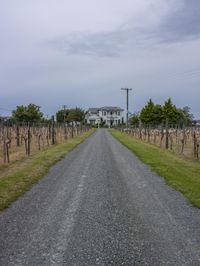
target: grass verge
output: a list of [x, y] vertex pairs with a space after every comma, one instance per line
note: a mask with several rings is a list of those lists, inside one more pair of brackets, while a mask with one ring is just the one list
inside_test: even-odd
[[185, 195], [185, 196], [193, 206], [200, 208], [200, 163], [197, 161], [190, 161], [183, 158], [167, 150], [163, 150], [157, 147], [147, 143], [141, 141], [115, 130], [110, 130], [111, 134], [116, 138], [124, 145], [128, 148], [133, 152], [146, 164], [150, 165], [151, 169], [159, 175], [165, 177], [166, 183]]
[[29, 190], [31, 186], [44, 176], [48, 171], [50, 167], [58, 161], [62, 159], [66, 154], [83, 141], [95, 131], [91, 130], [82, 135], [69, 140], [64, 143], [54, 146], [50, 147], [50, 148], [35, 155], [33, 155], [22, 160], [5, 166], [0, 169], [1, 174], [0, 177], [0, 212], [6, 208], [14, 201], [28, 190]]

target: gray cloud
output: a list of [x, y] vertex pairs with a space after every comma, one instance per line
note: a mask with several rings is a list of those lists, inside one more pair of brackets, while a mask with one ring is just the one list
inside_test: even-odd
[[106, 32], [100, 33], [91, 34], [85, 33], [79, 33], [68, 35], [68, 37], [60, 37], [56, 39], [52, 40], [48, 42], [52, 47], [57, 49], [67, 54], [75, 55], [74, 54], [93, 55], [101, 57], [116, 57], [120, 55], [121, 47], [122, 44], [120, 40], [120, 35], [121, 37], [122, 33], [120, 30], [119, 32], [115, 31], [117, 32], [104, 33]]
[[183, 0], [181, 5], [177, 10], [173, 11], [164, 18], [160, 25], [157, 33], [159, 38], [163, 41], [172, 42], [182, 41], [190, 39], [196, 39], [200, 37], [200, 1], [198, 0]]
[[132, 29], [131, 27], [127, 28], [120, 27], [117, 29], [109, 32], [89, 33], [75, 33], [71, 34], [66, 37], [59, 37], [54, 39], [47, 42], [51, 47], [60, 51], [66, 54], [75, 55], [79, 54], [86, 55], [102, 57], [119, 57], [123, 53], [130, 50], [130, 47], [143, 47], [147, 45], [146, 42], [148, 41], [152, 41], [154, 35], [142, 29]]
[[48, 43], [53, 47], [65, 53], [66, 54], [75, 55], [79, 54], [102, 57], [118, 57], [123, 53], [132, 48], [130, 47], [138, 48], [156, 44], [161, 42], [170, 43], [190, 40], [193, 39], [198, 39], [200, 36], [200, 0], [185, 0], [183, 1], [176, 1], [177, 5], [173, 4], [171, 7], [171, 12], [167, 12], [161, 19], [157, 25], [147, 25], [139, 27], [134, 27], [134, 22], [125, 23], [114, 30], [109, 32], [89, 33], [72, 33], [65, 37], [59, 37], [49, 41]]

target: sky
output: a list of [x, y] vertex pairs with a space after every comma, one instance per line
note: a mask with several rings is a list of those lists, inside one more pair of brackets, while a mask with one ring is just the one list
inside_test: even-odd
[[190, 106], [195, 117], [200, 119], [200, 0], [72, 0], [0, 0], [0, 115], [8, 115], [18, 105], [33, 103], [39, 105], [46, 116], [50, 116], [65, 105], [69, 108], [77, 106], [86, 109], [90, 107], [113, 106], [119, 106], [125, 109], [125, 91], [120, 91], [122, 87], [132, 88], [130, 95], [130, 112], [137, 112], [145, 105], [148, 99], [152, 98], [155, 103], [162, 104], [169, 96], [178, 107]]

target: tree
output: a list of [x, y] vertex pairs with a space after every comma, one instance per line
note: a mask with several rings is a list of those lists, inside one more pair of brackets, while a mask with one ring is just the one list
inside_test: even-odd
[[182, 108], [183, 115], [184, 117], [184, 121], [185, 125], [191, 125], [193, 120], [194, 120], [194, 115], [190, 112], [191, 108], [188, 106], [186, 106]]
[[143, 124], [152, 124], [154, 121], [154, 110], [155, 106], [152, 100], [153, 99], [150, 99], [145, 106], [141, 111], [140, 115], [140, 119]]
[[176, 124], [180, 121], [181, 117], [181, 113], [179, 109], [177, 109], [177, 108], [173, 103], [170, 97], [164, 104], [162, 110], [162, 117], [164, 122], [167, 122], [171, 124], [175, 124], [176, 122]]
[[[163, 123], [174, 124], [178, 124], [181, 126], [186, 125], [191, 125], [194, 118], [192, 114], [190, 112], [190, 107], [187, 106], [182, 108], [177, 108], [173, 103], [171, 99], [172, 98], [170, 98], [165, 101], [163, 106], [156, 104], [150, 99], [141, 111], [140, 114], [139, 118], [142, 123], [146, 125], [157, 125]], [[133, 118], [133, 124], [136, 118], [136, 117]]]
[[153, 115], [153, 122], [151, 122], [155, 125], [158, 125], [162, 123], [162, 106], [157, 104], [155, 106], [154, 104]]
[[76, 107], [75, 109], [71, 109], [70, 108], [69, 113], [67, 117], [67, 121], [70, 122], [83, 122], [85, 118], [85, 114], [84, 110], [83, 110], [80, 108]]
[[63, 123], [67, 121], [67, 118], [70, 110], [68, 109], [61, 109], [63, 110], [59, 110], [56, 114], [56, 121], [60, 123]]
[[139, 114], [137, 113], [135, 113], [130, 117], [129, 122], [131, 125], [137, 125], [135, 126], [139, 125], [139, 120], [140, 122], [139, 118]]
[[12, 120], [18, 122], [41, 122], [41, 121], [43, 118], [43, 114], [40, 110], [40, 106], [38, 106], [34, 104], [30, 104], [26, 106], [23, 105], [17, 106], [15, 110], [12, 111]]

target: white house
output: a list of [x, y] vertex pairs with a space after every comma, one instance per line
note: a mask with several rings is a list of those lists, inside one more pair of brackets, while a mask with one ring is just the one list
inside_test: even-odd
[[87, 123], [93, 125], [97, 125], [104, 122], [106, 125], [110, 127], [118, 125], [122, 123], [123, 123], [124, 117], [123, 119], [124, 115], [123, 112], [125, 111], [119, 107], [115, 107], [110, 106], [110, 107], [93, 108], [89, 108], [86, 115], [86, 119]]

